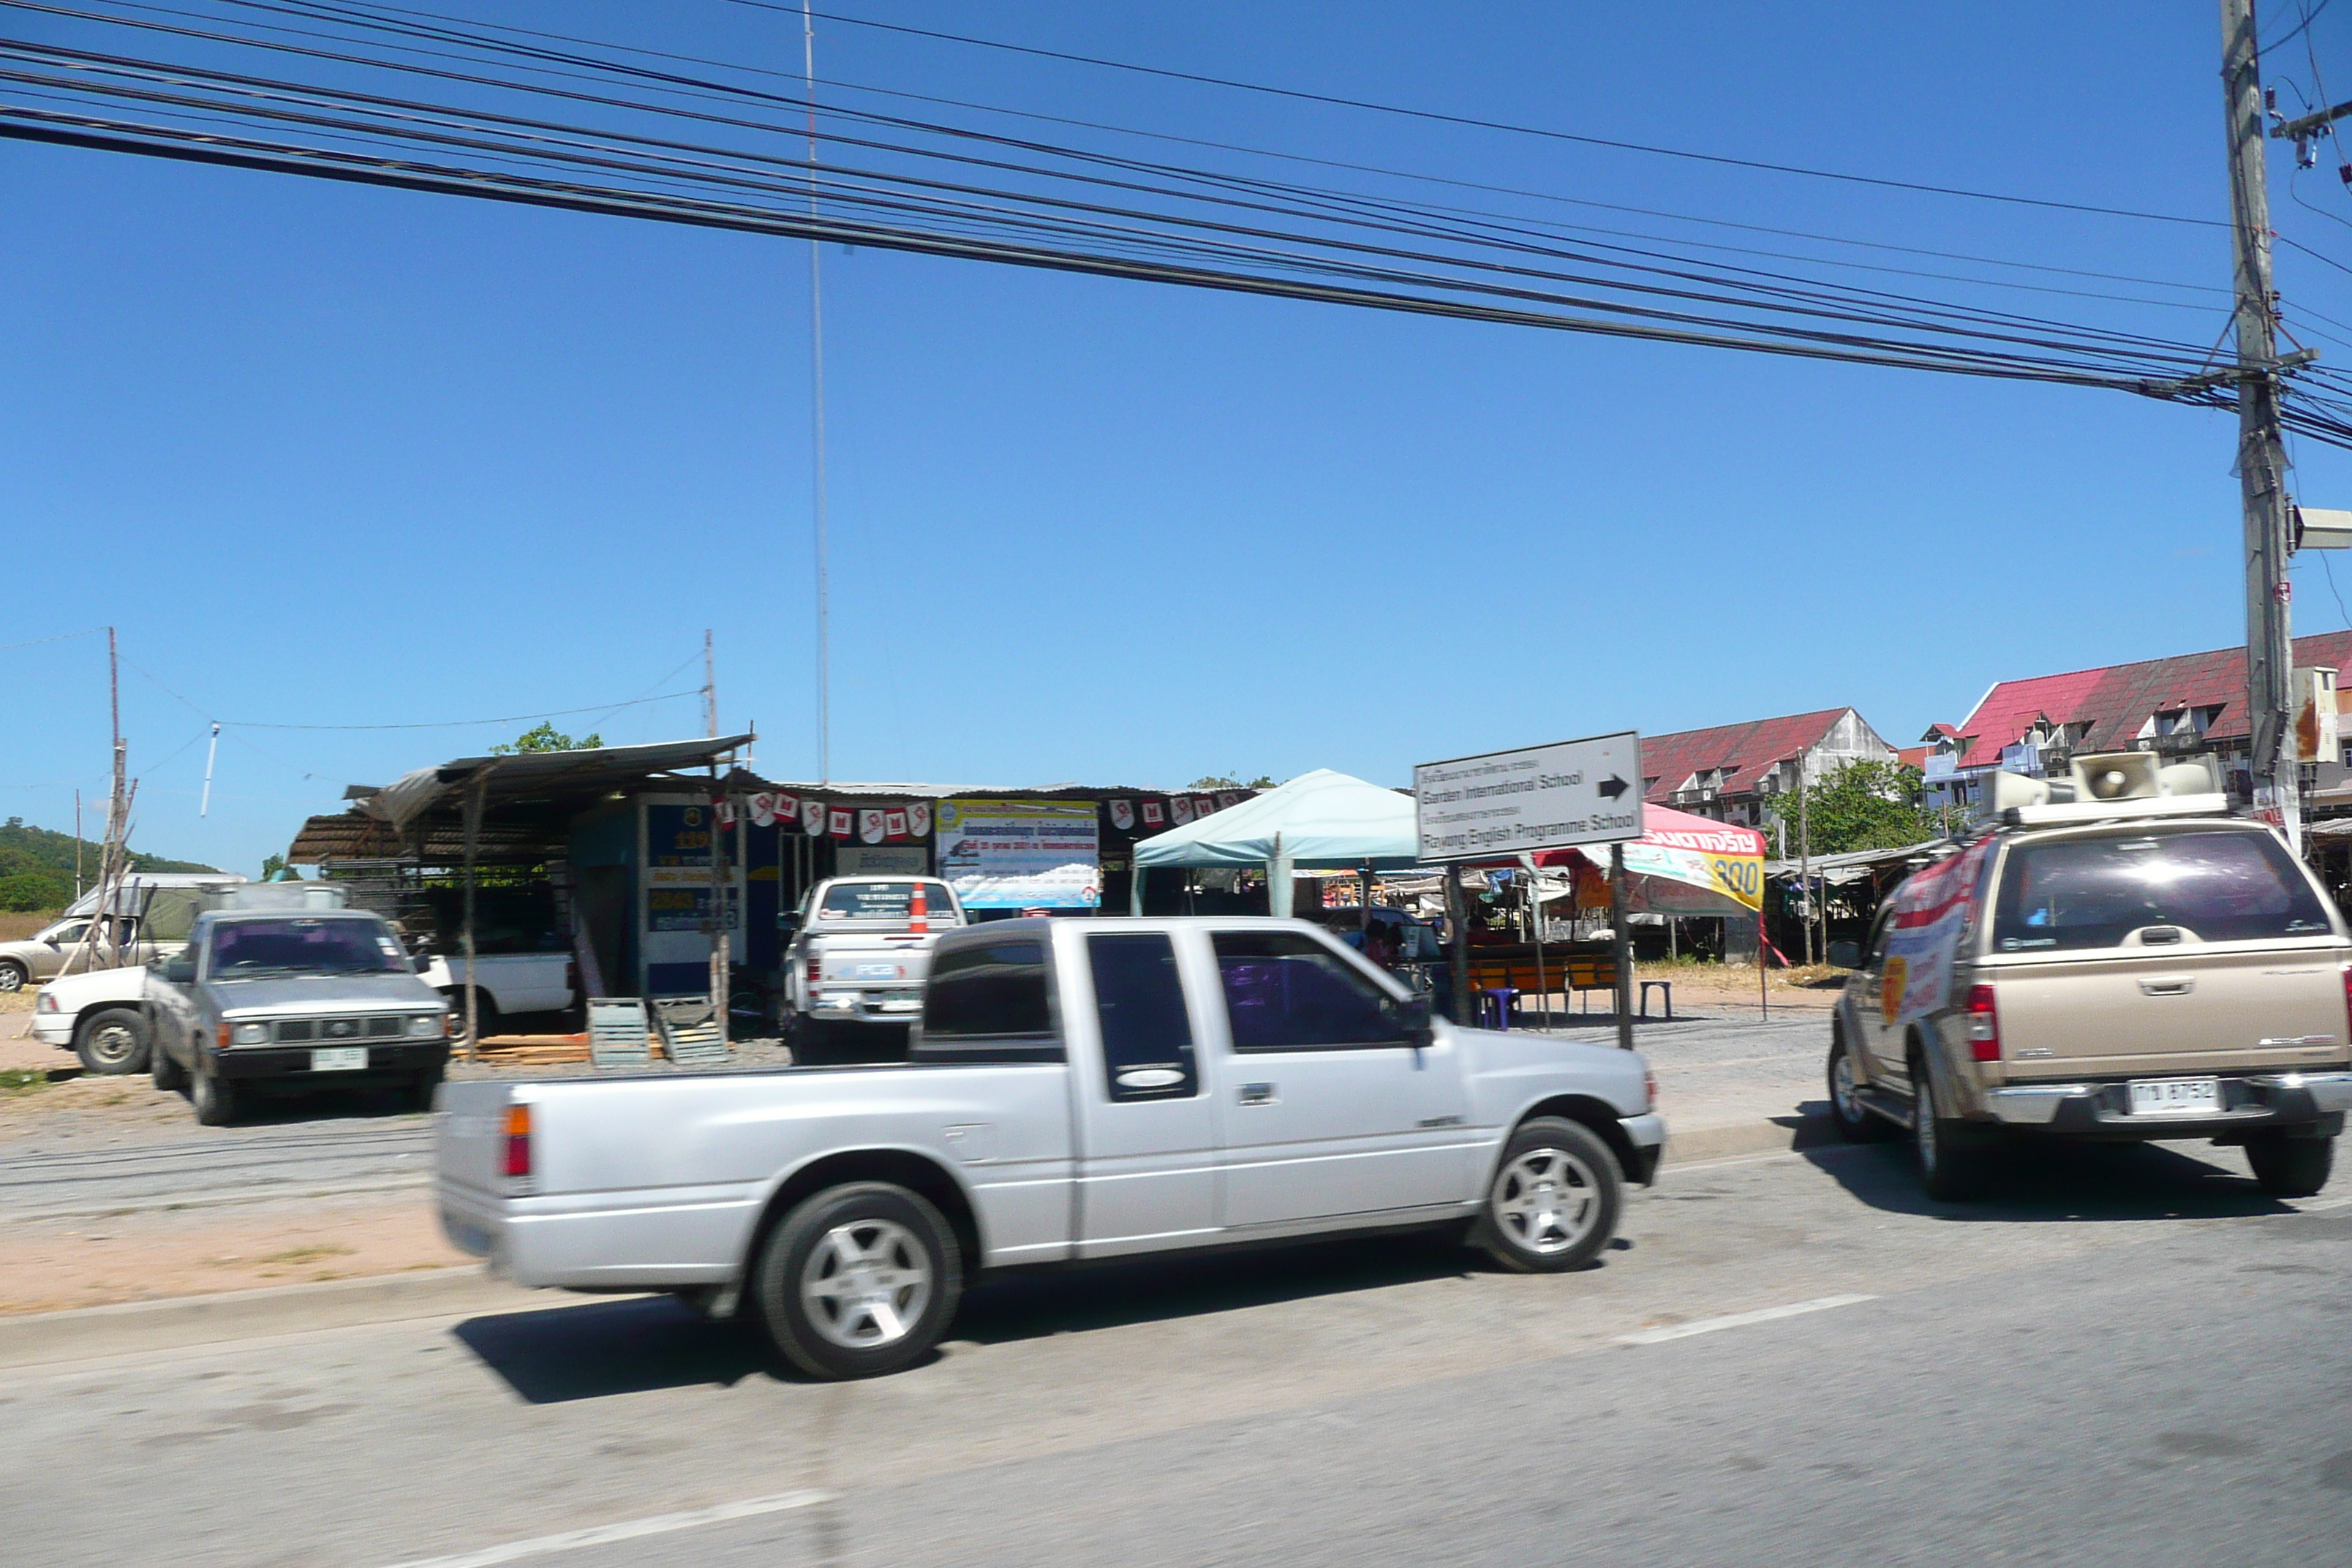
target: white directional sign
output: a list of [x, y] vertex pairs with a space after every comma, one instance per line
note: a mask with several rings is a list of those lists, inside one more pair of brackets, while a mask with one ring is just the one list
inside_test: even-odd
[[1527, 851], [1639, 839], [1644, 832], [1638, 734], [1627, 731], [1559, 743], [1420, 764], [1414, 770], [1419, 857], [1423, 863], [1508, 858]]

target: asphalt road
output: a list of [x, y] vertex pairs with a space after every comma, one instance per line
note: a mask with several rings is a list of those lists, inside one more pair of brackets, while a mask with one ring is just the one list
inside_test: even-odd
[[[748, 1337], [635, 1299], [348, 1330], [16, 1373], [0, 1392], [16, 1461], [0, 1475], [8, 1560], [39, 1564], [628, 1565], [1506, 1563], [2303, 1564], [2343, 1560], [2352, 1531], [2352, 1344], [2340, 1283], [2352, 1261], [2352, 1205], [2266, 1201], [2220, 1151], [2156, 1148], [2064, 1151], [2024, 1163], [1994, 1202], [1956, 1209], [1922, 1201], [1898, 1149], [1874, 1145], [1685, 1168], [1630, 1205], [1624, 1244], [1590, 1272], [1545, 1279], [1496, 1275], [1425, 1242], [1369, 1241], [1014, 1279], [975, 1291], [944, 1354], [905, 1374], [859, 1384], [814, 1385], [780, 1375]], [[647, 1531], [602, 1544], [547, 1545], [550, 1535], [592, 1528]], [[1801, 1313], [1718, 1325], [1722, 1316], [1794, 1307]]]

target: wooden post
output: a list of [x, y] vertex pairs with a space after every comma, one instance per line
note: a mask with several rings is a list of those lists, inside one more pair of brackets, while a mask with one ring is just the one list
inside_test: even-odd
[[1466, 1026], [1474, 1022], [1470, 1013], [1468, 954], [1469, 941], [1466, 902], [1462, 891], [1459, 868], [1448, 864], [1444, 870], [1446, 915], [1452, 936], [1449, 971], [1451, 1002], [1450, 1015], [1456, 1024]]
[[466, 1060], [477, 1060], [479, 1047], [479, 1014], [476, 976], [476, 910], [478, 844], [488, 775], [496, 763], [486, 764], [469, 782], [462, 808], [463, 896], [461, 947], [465, 963], [465, 989], [467, 1037]]
[[1633, 1050], [1633, 1000], [1634, 982], [1627, 910], [1626, 874], [1622, 842], [1612, 844], [1612, 905], [1613, 937], [1613, 954], [1617, 975], [1617, 1024], [1618, 1042], [1622, 1049]]

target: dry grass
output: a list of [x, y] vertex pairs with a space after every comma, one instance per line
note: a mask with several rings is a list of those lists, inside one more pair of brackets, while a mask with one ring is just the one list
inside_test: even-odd
[[59, 911], [34, 912], [0, 911], [0, 942], [17, 941], [30, 938], [59, 918]]

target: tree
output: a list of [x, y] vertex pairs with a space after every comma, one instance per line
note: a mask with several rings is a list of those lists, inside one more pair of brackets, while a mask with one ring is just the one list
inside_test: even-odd
[[1205, 776], [1184, 787], [1194, 790], [1250, 788], [1260, 789], [1276, 787], [1276, 782], [1270, 776], [1260, 774], [1245, 784], [1234, 777], [1217, 775]]
[[260, 880], [265, 882], [272, 880], [288, 867], [288, 862], [283, 855], [274, 854], [266, 857], [262, 864]]
[[532, 754], [600, 748], [603, 743], [600, 733], [592, 733], [575, 742], [572, 737], [557, 731], [550, 722], [544, 721], [519, 736], [515, 742], [495, 744], [489, 749], [492, 755]]
[[[1805, 816], [1810, 829], [1811, 853], [1817, 857], [1860, 849], [1901, 848], [1946, 836], [1951, 829], [1949, 807], [1937, 813], [1921, 808], [1922, 776], [1918, 769], [1867, 759], [1849, 764], [1812, 783], [1804, 793]], [[1779, 797], [1774, 809], [1786, 832], [1784, 854], [1790, 858], [1798, 855], [1799, 801], [1793, 795]]]

